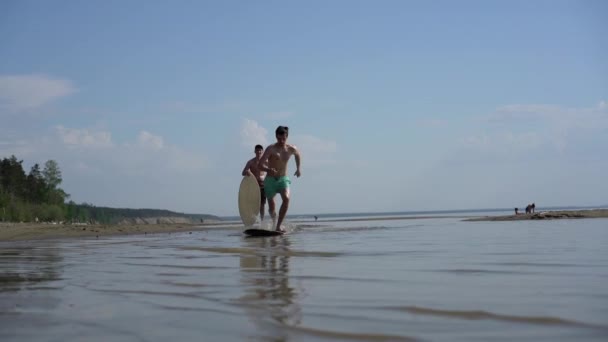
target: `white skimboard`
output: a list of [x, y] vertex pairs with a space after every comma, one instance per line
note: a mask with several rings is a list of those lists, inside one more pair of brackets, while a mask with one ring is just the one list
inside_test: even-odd
[[258, 183], [254, 176], [248, 175], [250, 176], [244, 176], [240, 184], [238, 199], [239, 213], [243, 224], [247, 227], [252, 227], [256, 221], [260, 210], [261, 200], [261, 195]]

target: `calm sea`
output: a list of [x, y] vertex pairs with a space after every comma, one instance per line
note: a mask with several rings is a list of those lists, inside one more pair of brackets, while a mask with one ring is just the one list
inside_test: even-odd
[[292, 232], [287, 236], [267, 238], [245, 238], [238, 229], [215, 228], [189, 233], [12, 243], [0, 243], [0, 341], [423, 341], [608, 341], [608, 219], [499, 222], [464, 222], [457, 218], [371, 221], [290, 223]]

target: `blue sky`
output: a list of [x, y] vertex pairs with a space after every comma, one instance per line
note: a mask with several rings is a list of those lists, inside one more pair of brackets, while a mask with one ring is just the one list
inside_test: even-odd
[[0, 156], [18, 155], [27, 167], [51, 159], [58, 160], [64, 176], [63, 187], [75, 201], [107, 206], [163, 208], [180, 211], [235, 216], [240, 173], [256, 143], [271, 144], [276, 125], [290, 126], [290, 141], [303, 152], [303, 176], [293, 181], [291, 214], [512, 207], [534, 202], [539, 206], [562, 205], [595, 205], [608, 203], [608, 59], [608, 3], [601, 1], [192, 1], [53, 1], [2, 1], [0, 11]]

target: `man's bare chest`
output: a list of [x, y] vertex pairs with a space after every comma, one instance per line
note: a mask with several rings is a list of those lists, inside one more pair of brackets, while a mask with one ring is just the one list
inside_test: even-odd
[[286, 162], [290, 159], [291, 154], [288, 149], [276, 149], [274, 150], [273, 150], [269, 158], [270, 161], [279, 161]]

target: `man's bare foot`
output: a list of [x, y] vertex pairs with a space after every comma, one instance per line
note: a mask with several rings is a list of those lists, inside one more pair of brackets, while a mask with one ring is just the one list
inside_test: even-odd
[[285, 227], [285, 226], [282, 225], [282, 226], [276, 229], [277, 232], [286, 233], [287, 231]]

